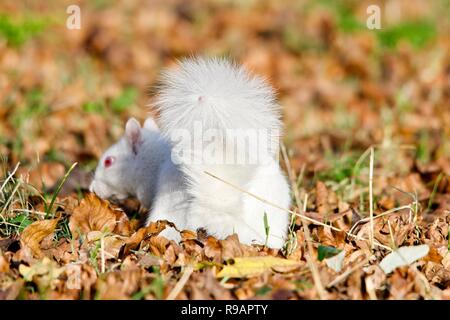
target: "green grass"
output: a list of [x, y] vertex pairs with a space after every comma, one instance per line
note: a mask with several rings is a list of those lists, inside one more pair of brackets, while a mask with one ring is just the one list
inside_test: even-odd
[[351, 8], [355, 6], [352, 5], [352, 1], [346, 1], [324, 0], [319, 0], [313, 3], [332, 10], [333, 14], [336, 18], [337, 27], [344, 33], [349, 33], [365, 29], [366, 28], [365, 24], [358, 20]]
[[[46, 213], [46, 217], [50, 215], [54, 218], [53, 208], [56, 202], [56, 198], [64, 183], [75, 166], [73, 165], [62, 179], [54, 193], [50, 194], [42, 193], [32, 186], [24, 182], [21, 178], [17, 178], [9, 174], [7, 169], [7, 159], [2, 159], [0, 166], [1, 170], [0, 183], [0, 236], [10, 236], [16, 234], [20, 234], [27, 226], [36, 221], [39, 220], [38, 215], [34, 213], [33, 202], [30, 196], [35, 196], [39, 198], [43, 201]], [[65, 238], [70, 239], [72, 238], [68, 223], [68, 216], [63, 216], [58, 223], [55, 235], [55, 239]]]
[[95, 101], [91, 101], [82, 105], [82, 108], [84, 112], [91, 113], [103, 114], [105, 110], [105, 107], [103, 103], [101, 102]]
[[[394, 49], [402, 41], [406, 41], [414, 47], [419, 48], [434, 40], [437, 34], [436, 26], [432, 21], [422, 18], [421, 19], [404, 21], [392, 26], [384, 26], [382, 23], [382, 28], [375, 33], [379, 42], [382, 47]], [[311, 5], [314, 6], [318, 5], [331, 10], [336, 20], [336, 24], [339, 30], [345, 33], [350, 33], [359, 31], [368, 30], [365, 24], [366, 14], [362, 17], [358, 17], [353, 13], [353, 9], [355, 1], [318, 0]], [[382, 9], [381, 14], [384, 14]]]
[[17, 233], [21, 233], [25, 228], [33, 222], [29, 217], [29, 214], [21, 213], [7, 220], [8, 223], [16, 225], [17, 230], [16, 231]]
[[113, 100], [111, 104], [111, 107], [114, 112], [120, 113], [124, 111], [130, 106], [135, 103], [136, 99], [138, 95], [138, 91], [136, 88], [132, 87], [128, 87], [122, 92], [120, 96]]
[[323, 181], [331, 181], [335, 182], [340, 183], [353, 177], [358, 177], [360, 172], [364, 167], [355, 167], [357, 163], [361, 153], [351, 151], [353, 152], [333, 153], [327, 151], [326, 158], [330, 164], [330, 168], [322, 171], [318, 173], [317, 178]]
[[404, 40], [411, 44], [414, 48], [419, 48], [434, 40], [437, 34], [436, 27], [431, 21], [423, 20], [418, 20], [416, 21], [406, 21], [390, 27], [381, 30], [377, 33], [378, 39], [381, 45], [388, 48], [395, 48], [400, 42]]
[[12, 114], [10, 118], [10, 122], [17, 132], [15, 139], [11, 142], [13, 151], [19, 158], [22, 158], [24, 141], [28, 141], [30, 144], [30, 139], [37, 136], [35, 131], [39, 129], [40, 119], [41, 119], [50, 113], [50, 107], [44, 100], [44, 95], [41, 89], [35, 88], [26, 93], [25, 100], [25, 104], [20, 106], [12, 106]]
[[27, 41], [43, 31], [47, 24], [45, 20], [41, 18], [35, 18], [29, 17], [19, 20], [15, 20], [9, 16], [2, 14], [4, 15], [0, 15], [0, 37], [6, 38], [8, 45], [15, 47], [19, 47]]
[[140, 291], [135, 293], [132, 297], [133, 300], [142, 300], [147, 294], [152, 293], [155, 295], [156, 299], [160, 299], [159, 300], [163, 299], [164, 295], [164, 291], [165, 283], [163, 278], [160, 272], [159, 267], [155, 266], [152, 267], [153, 274], [157, 275], [156, 276], [150, 285], [149, 285], [145, 287]]
[[101, 245], [101, 243], [99, 239], [95, 244], [95, 247], [89, 251], [89, 261], [92, 266], [95, 270], [97, 274], [100, 274], [100, 271], [98, 265], [98, 257]]
[[63, 239], [71, 240], [72, 239], [72, 235], [69, 226], [69, 217], [67, 216], [63, 216], [58, 222], [58, 224], [55, 231], [55, 238], [56, 240]]
[[445, 175], [441, 172], [436, 179], [434, 185], [433, 184], [433, 189], [428, 202], [427, 209], [429, 211], [431, 209], [434, 202], [435, 197], [437, 192], [438, 187], [442, 179]]
[[266, 286], [262, 286], [262, 287], [257, 290], [256, 289], [255, 295], [258, 296], [263, 296], [269, 293], [272, 289], [270, 287]]
[[[29, 214], [32, 207], [28, 198], [32, 195], [38, 195], [38, 192], [33, 188], [22, 180], [14, 177], [15, 176], [10, 177], [6, 169], [6, 163], [0, 164], [3, 168], [3, 174], [0, 180], [0, 236], [4, 236], [8, 237], [15, 234], [19, 234], [30, 224], [34, 222], [33, 217]], [[16, 208], [18, 207], [22, 209], [19, 212]]]
[[63, 152], [56, 149], [52, 147], [49, 151], [46, 152], [44, 156], [44, 160], [47, 162], [56, 162], [61, 163], [67, 166], [70, 165], [66, 159]]
[[51, 199], [51, 201], [49, 205], [45, 205], [46, 213], [46, 219], [51, 213], [53, 218], [54, 217], [54, 213], [52, 213], [53, 207], [57, 197], [63, 186], [65, 182], [68, 178], [70, 174], [74, 169], [78, 163], [74, 163], [69, 169], [62, 179], [58, 185], [56, 190], [53, 195]]
[[306, 290], [310, 289], [314, 287], [314, 284], [307, 280], [295, 280], [291, 282], [296, 286], [296, 291], [302, 292]]
[[421, 162], [423, 163], [427, 163], [431, 160], [430, 139], [429, 133], [426, 131], [421, 131], [419, 135], [419, 139], [416, 151], [416, 159]]
[[270, 228], [268, 221], [267, 214], [268, 213], [264, 212], [264, 216], [263, 220], [264, 218], [265, 235], [266, 236], [265, 241], [265, 246], [267, 246], [269, 236]]

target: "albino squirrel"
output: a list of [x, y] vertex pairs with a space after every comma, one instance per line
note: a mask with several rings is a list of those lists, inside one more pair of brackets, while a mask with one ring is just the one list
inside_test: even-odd
[[[289, 221], [290, 193], [289, 185], [277, 162], [279, 139], [281, 129], [280, 112], [273, 90], [262, 78], [250, 75], [245, 69], [224, 59], [212, 58], [195, 58], [182, 60], [178, 68], [165, 71], [162, 76], [160, 89], [155, 105], [159, 115], [159, 128], [152, 118], [147, 119], [142, 127], [134, 117], [127, 122], [124, 136], [104, 153], [97, 168], [90, 190], [103, 198], [115, 197], [120, 200], [130, 196], [136, 196], [145, 208], [150, 208], [147, 223], [159, 220], [168, 220], [174, 223], [179, 230], [204, 228], [209, 234], [221, 239], [236, 232], [242, 244], [265, 244], [273, 248], [281, 248], [286, 240]], [[165, 229], [161, 235], [174, 240], [180, 240], [179, 234], [172, 229]], [[270, 205], [248, 194], [248, 192], [277, 206]]]

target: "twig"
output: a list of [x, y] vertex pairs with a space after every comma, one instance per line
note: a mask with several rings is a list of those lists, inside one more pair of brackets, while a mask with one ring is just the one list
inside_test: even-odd
[[359, 269], [363, 266], [368, 263], [369, 259], [365, 259], [364, 261], [350, 269], [346, 271], [337, 277], [327, 285], [327, 288], [330, 288], [336, 285], [347, 278], [349, 275], [358, 269]]
[[369, 205], [370, 225], [370, 232], [369, 236], [371, 245], [371, 249], [374, 250], [374, 231], [373, 210], [373, 177], [374, 157], [374, 150], [373, 146], [370, 150], [370, 159], [369, 180]]
[[[307, 224], [303, 218], [300, 218], [301, 222], [302, 222], [304, 234], [308, 250], [308, 256], [306, 256], [307, 262], [311, 271], [315, 285], [317, 289], [320, 299], [322, 300], [326, 299], [326, 292], [323, 286], [317, 266], [313, 258], [313, 250], [309, 229]], [[295, 172], [292, 170], [288, 156], [284, 144], [282, 144], [281, 147], [286, 166], [290, 180], [298, 210], [300, 211], [301, 205], [301, 201], [296, 182]], [[307, 205], [308, 195], [306, 193], [303, 203], [302, 211], [303, 215], [307, 209]]]
[[180, 279], [175, 286], [168, 295], [167, 300], [174, 300], [178, 295], [181, 291], [189, 279], [193, 271], [193, 267], [192, 265], [188, 265], [184, 271], [183, 274]]
[[[57, 197], [63, 186], [65, 182], [68, 178], [71, 173], [77, 165], [79, 163], [75, 162], [69, 169], [65, 175], [64, 176], [61, 182], [58, 186], [53, 196], [49, 206], [46, 211], [47, 211], [47, 216], [46, 214], [45, 219], [50, 213], [52, 209]], [[54, 217], [54, 216], [55, 215], [51, 216]]]
[[[233, 184], [222, 179], [211, 173], [205, 170], [204, 173], [240, 191], [253, 197], [258, 200], [271, 206], [292, 214], [302, 218], [305, 220], [315, 224], [320, 225], [335, 231], [339, 232], [343, 232], [349, 236], [358, 240], [369, 241], [369, 239], [353, 234], [339, 228], [326, 224], [302, 214], [296, 212], [282, 207], [278, 205], [264, 199]], [[377, 242], [374, 242], [375, 245], [390, 251], [393, 251], [393, 249], [385, 245], [381, 244]]]
[[[311, 271], [314, 282], [321, 300], [326, 300], [326, 292], [323, 286], [317, 266], [313, 259], [313, 250], [312, 243], [310, 239], [310, 234], [308, 226], [304, 219], [300, 218], [302, 222], [305, 238], [307, 243], [308, 251], [308, 255], [305, 257]], [[303, 209], [302, 213], [306, 211], [307, 200], [308, 198], [307, 193], [304, 200]]]
[[[407, 209], [411, 209], [411, 205], [406, 205], [404, 206], [403, 206], [391, 209], [384, 212], [373, 217], [373, 221], [374, 220], [389, 214], [394, 213], [401, 210]], [[357, 221], [351, 228], [349, 231], [351, 234], [355, 227], [362, 223], [369, 221], [370, 221], [370, 216], [369, 218], [365, 218]]]
[[101, 248], [101, 273], [105, 273], [106, 268], [105, 267], [105, 255], [104, 240], [104, 236], [103, 234], [100, 240]]
[[3, 190], [3, 189], [9, 181], [14, 176], [20, 165], [20, 163], [19, 161], [14, 169], [8, 176], [5, 180], [0, 188], [0, 192], [4, 191]]
[[365, 280], [366, 290], [368, 294], [370, 299], [373, 300], [378, 300], [376, 294], [373, 282], [371, 277], [366, 277]]
[[388, 226], [391, 239], [392, 245], [394, 248], [398, 248], [397, 247], [393, 233], [391, 224], [389, 220], [387, 220], [387, 222]]
[[4, 205], [2, 210], [0, 214], [0, 215], [5, 221], [7, 220], [3, 218], [3, 214], [12, 201], [16, 192], [17, 192], [19, 188], [21, 183], [20, 184], [20, 180], [19, 183], [18, 181], [10, 196]]

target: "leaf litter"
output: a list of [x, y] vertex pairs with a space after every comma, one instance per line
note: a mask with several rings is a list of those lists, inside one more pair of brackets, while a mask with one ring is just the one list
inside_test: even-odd
[[[116, 2], [111, 8], [87, 4], [83, 9], [83, 28], [74, 33], [48, 18], [62, 12], [57, 2], [38, 8], [25, 8], [37, 12], [45, 23], [36, 31], [16, 40], [13, 34], [21, 34], [24, 8], [21, 2], [5, 0], [0, 8], [15, 18], [9, 22], [19, 32], [5, 35], [0, 29], [0, 114], [0, 299], [317, 299], [324, 296], [328, 299], [450, 299], [450, 162], [449, 55], [448, 26], [443, 19], [435, 19], [436, 31], [412, 35], [418, 12], [430, 17], [443, 11], [438, 2], [397, 2], [403, 17], [388, 15], [383, 34], [342, 25], [342, 11], [326, 2], [292, 8], [287, 1], [264, 1], [245, 10], [240, 4], [225, 5], [219, 0], [203, 6], [194, 1], [170, 1], [141, 5]], [[299, 216], [293, 217], [286, 248], [279, 250], [241, 244], [236, 234], [220, 240], [202, 230], [179, 230], [182, 241], [178, 244], [158, 234], [172, 223], [163, 220], [143, 228], [142, 219], [145, 212], [133, 199], [115, 205], [86, 192], [90, 174], [103, 150], [121, 135], [123, 123], [131, 115], [143, 120], [147, 115], [147, 89], [155, 83], [159, 70], [173, 58], [194, 53], [232, 54], [240, 62], [268, 78], [278, 90], [286, 125], [285, 141], [290, 164], [298, 179], [294, 182], [303, 210], [292, 209], [310, 219], [304, 224]], [[369, 151], [372, 146], [375, 152], [373, 183], [373, 221], [369, 217]], [[363, 24], [365, 8], [363, 3], [352, 3], [345, 11]], [[74, 163], [79, 164], [60, 187], [59, 183]]]

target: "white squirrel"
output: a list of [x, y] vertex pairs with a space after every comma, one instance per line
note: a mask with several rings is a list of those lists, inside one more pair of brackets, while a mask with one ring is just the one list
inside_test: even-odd
[[[152, 118], [146, 120], [143, 127], [133, 118], [127, 122], [124, 136], [104, 153], [97, 168], [90, 190], [102, 198], [115, 197], [120, 200], [130, 196], [136, 196], [145, 208], [150, 208], [146, 223], [164, 219], [173, 222], [177, 228], [195, 230], [202, 227], [209, 234], [221, 239], [236, 232], [242, 244], [266, 244], [273, 248], [281, 248], [286, 239], [289, 222], [289, 209], [291, 202], [289, 185], [277, 161], [277, 150], [281, 128], [280, 111], [272, 88], [260, 77], [251, 75], [243, 68], [224, 59], [214, 58], [194, 58], [181, 61], [179, 67], [163, 73], [155, 106], [159, 114], [160, 130]], [[179, 235], [172, 229], [165, 229], [161, 235], [174, 240], [179, 240]], [[263, 202], [252, 194], [269, 202]]]

